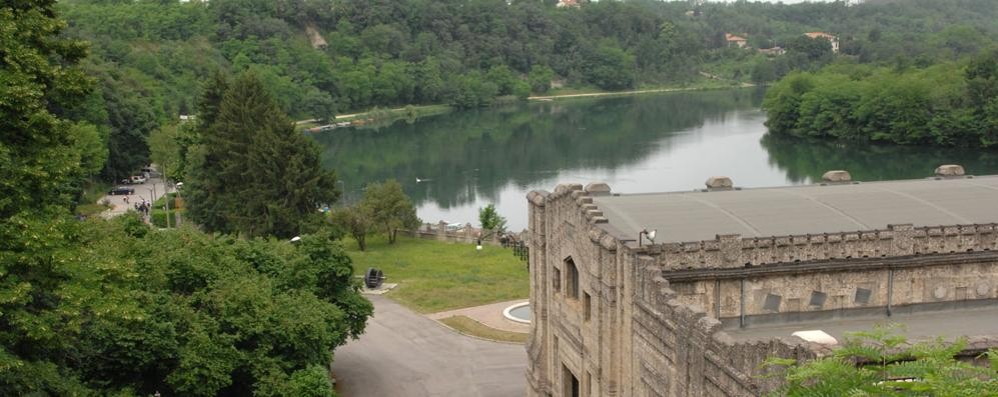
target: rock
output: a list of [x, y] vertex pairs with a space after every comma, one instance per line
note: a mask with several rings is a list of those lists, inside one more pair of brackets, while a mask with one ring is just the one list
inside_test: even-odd
[[611, 189], [607, 183], [601, 182], [592, 182], [587, 184], [584, 189], [585, 191], [594, 195], [603, 195], [610, 194]]
[[849, 182], [852, 180], [849, 172], [844, 170], [832, 170], [823, 174], [822, 179], [825, 182], [839, 183], [842, 182]]
[[708, 178], [705, 183], [708, 189], [729, 189], [733, 188], [733, 184], [732, 180], [728, 177], [724, 176], [713, 176]]
[[936, 168], [935, 173], [938, 176], [947, 177], [964, 176], [965, 172], [964, 168], [960, 165], [951, 164], [949, 165], [942, 165]]

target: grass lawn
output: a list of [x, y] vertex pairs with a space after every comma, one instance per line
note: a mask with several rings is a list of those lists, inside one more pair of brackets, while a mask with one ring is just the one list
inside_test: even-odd
[[466, 316], [451, 316], [439, 321], [463, 334], [475, 336], [491, 340], [520, 343], [525, 343], [529, 334], [524, 333], [512, 332], [494, 329]]
[[458, 244], [402, 237], [393, 245], [387, 244], [387, 238], [371, 236], [368, 240], [367, 252], [360, 252], [352, 239], [344, 239], [344, 244], [358, 274], [363, 274], [370, 267], [380, 268], [387, 278], [385, 282], [400, 284], [386, 295], [419, 313], [430, 313], [529, 297], [529, 276], [525, 263], [515, 257], [510, 249], [486, 245], [481, 252], [477, 252], [472, 244]]

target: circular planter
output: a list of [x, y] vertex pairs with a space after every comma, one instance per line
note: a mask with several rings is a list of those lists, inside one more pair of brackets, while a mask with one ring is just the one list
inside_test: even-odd
[[524, 302], [512, 305], [503, 310], [503, 314], [505, 318], [518, 323], [527, 324], [531, 323], [530, 317], [531, 313], [529, 309], [530, 302]]

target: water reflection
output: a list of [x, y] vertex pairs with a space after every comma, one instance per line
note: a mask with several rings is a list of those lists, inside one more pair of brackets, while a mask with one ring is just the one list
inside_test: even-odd
[[947, 164], [959, 164], [964, 166], [968, 173], [980, 175], [998, 174], [998, 152], [978, 149], [915, 147], [811, 140], [780, 137], [767, 134], [759, 140], [768, 153], [770, 163], [786, 173], [788, 180], [794, 183], [811, 183], [819, 180], [824, 172], [833, 169], [843, 169], [849, 171], [854, 180], [865, 181], [913, 179], [931, 176], [938, 165]]
[[660, 95], [533, 103], [507, 108], [459, 112], [422, 119], [411, 124], [399, 122], [384, 128], [338, 130], [315, 137], [323, 147], [323, 166], [336, 169], [350, 197], [358, 198], [364, 184], [395, 177], [419, 206], [419, 215], [426, 221], [477, 222], [477, 209], [493, 202], [515, 230], [526, 226], [526, 192], [535, 189], [552, 189], [556, 183], [607, 181], [615, 192], [630, 193], [697, 189], [709, 175], [729, 175], [738, 186], [750, 187], [808, 183], [830, 169], [848, 169], [857, 180], [912, 178], [928, 176], [936, 164], [952, 162], [964, 164], [971, 173], [998, 173], [996, 153], [837, 144], [765, 138], [764, 115], [759, 109], [763, 91], [754, 89], [675, 93]]

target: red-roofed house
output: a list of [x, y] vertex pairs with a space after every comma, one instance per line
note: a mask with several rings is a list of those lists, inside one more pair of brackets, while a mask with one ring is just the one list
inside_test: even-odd
[[804, 34], [811, 39], [819, 38], [823, 38], [828, 40], [831, 44], [833, 53], [838, 53], [839, 49], [839, 41], [837, 37], [833, 35], [822, 32], [809, 32]]
[[744, 48], [747, 44], [747, 39], [743, 37], [728, 33], [725, 33], [725, 40], [729, 46], [735, 45], [739, 48]]

